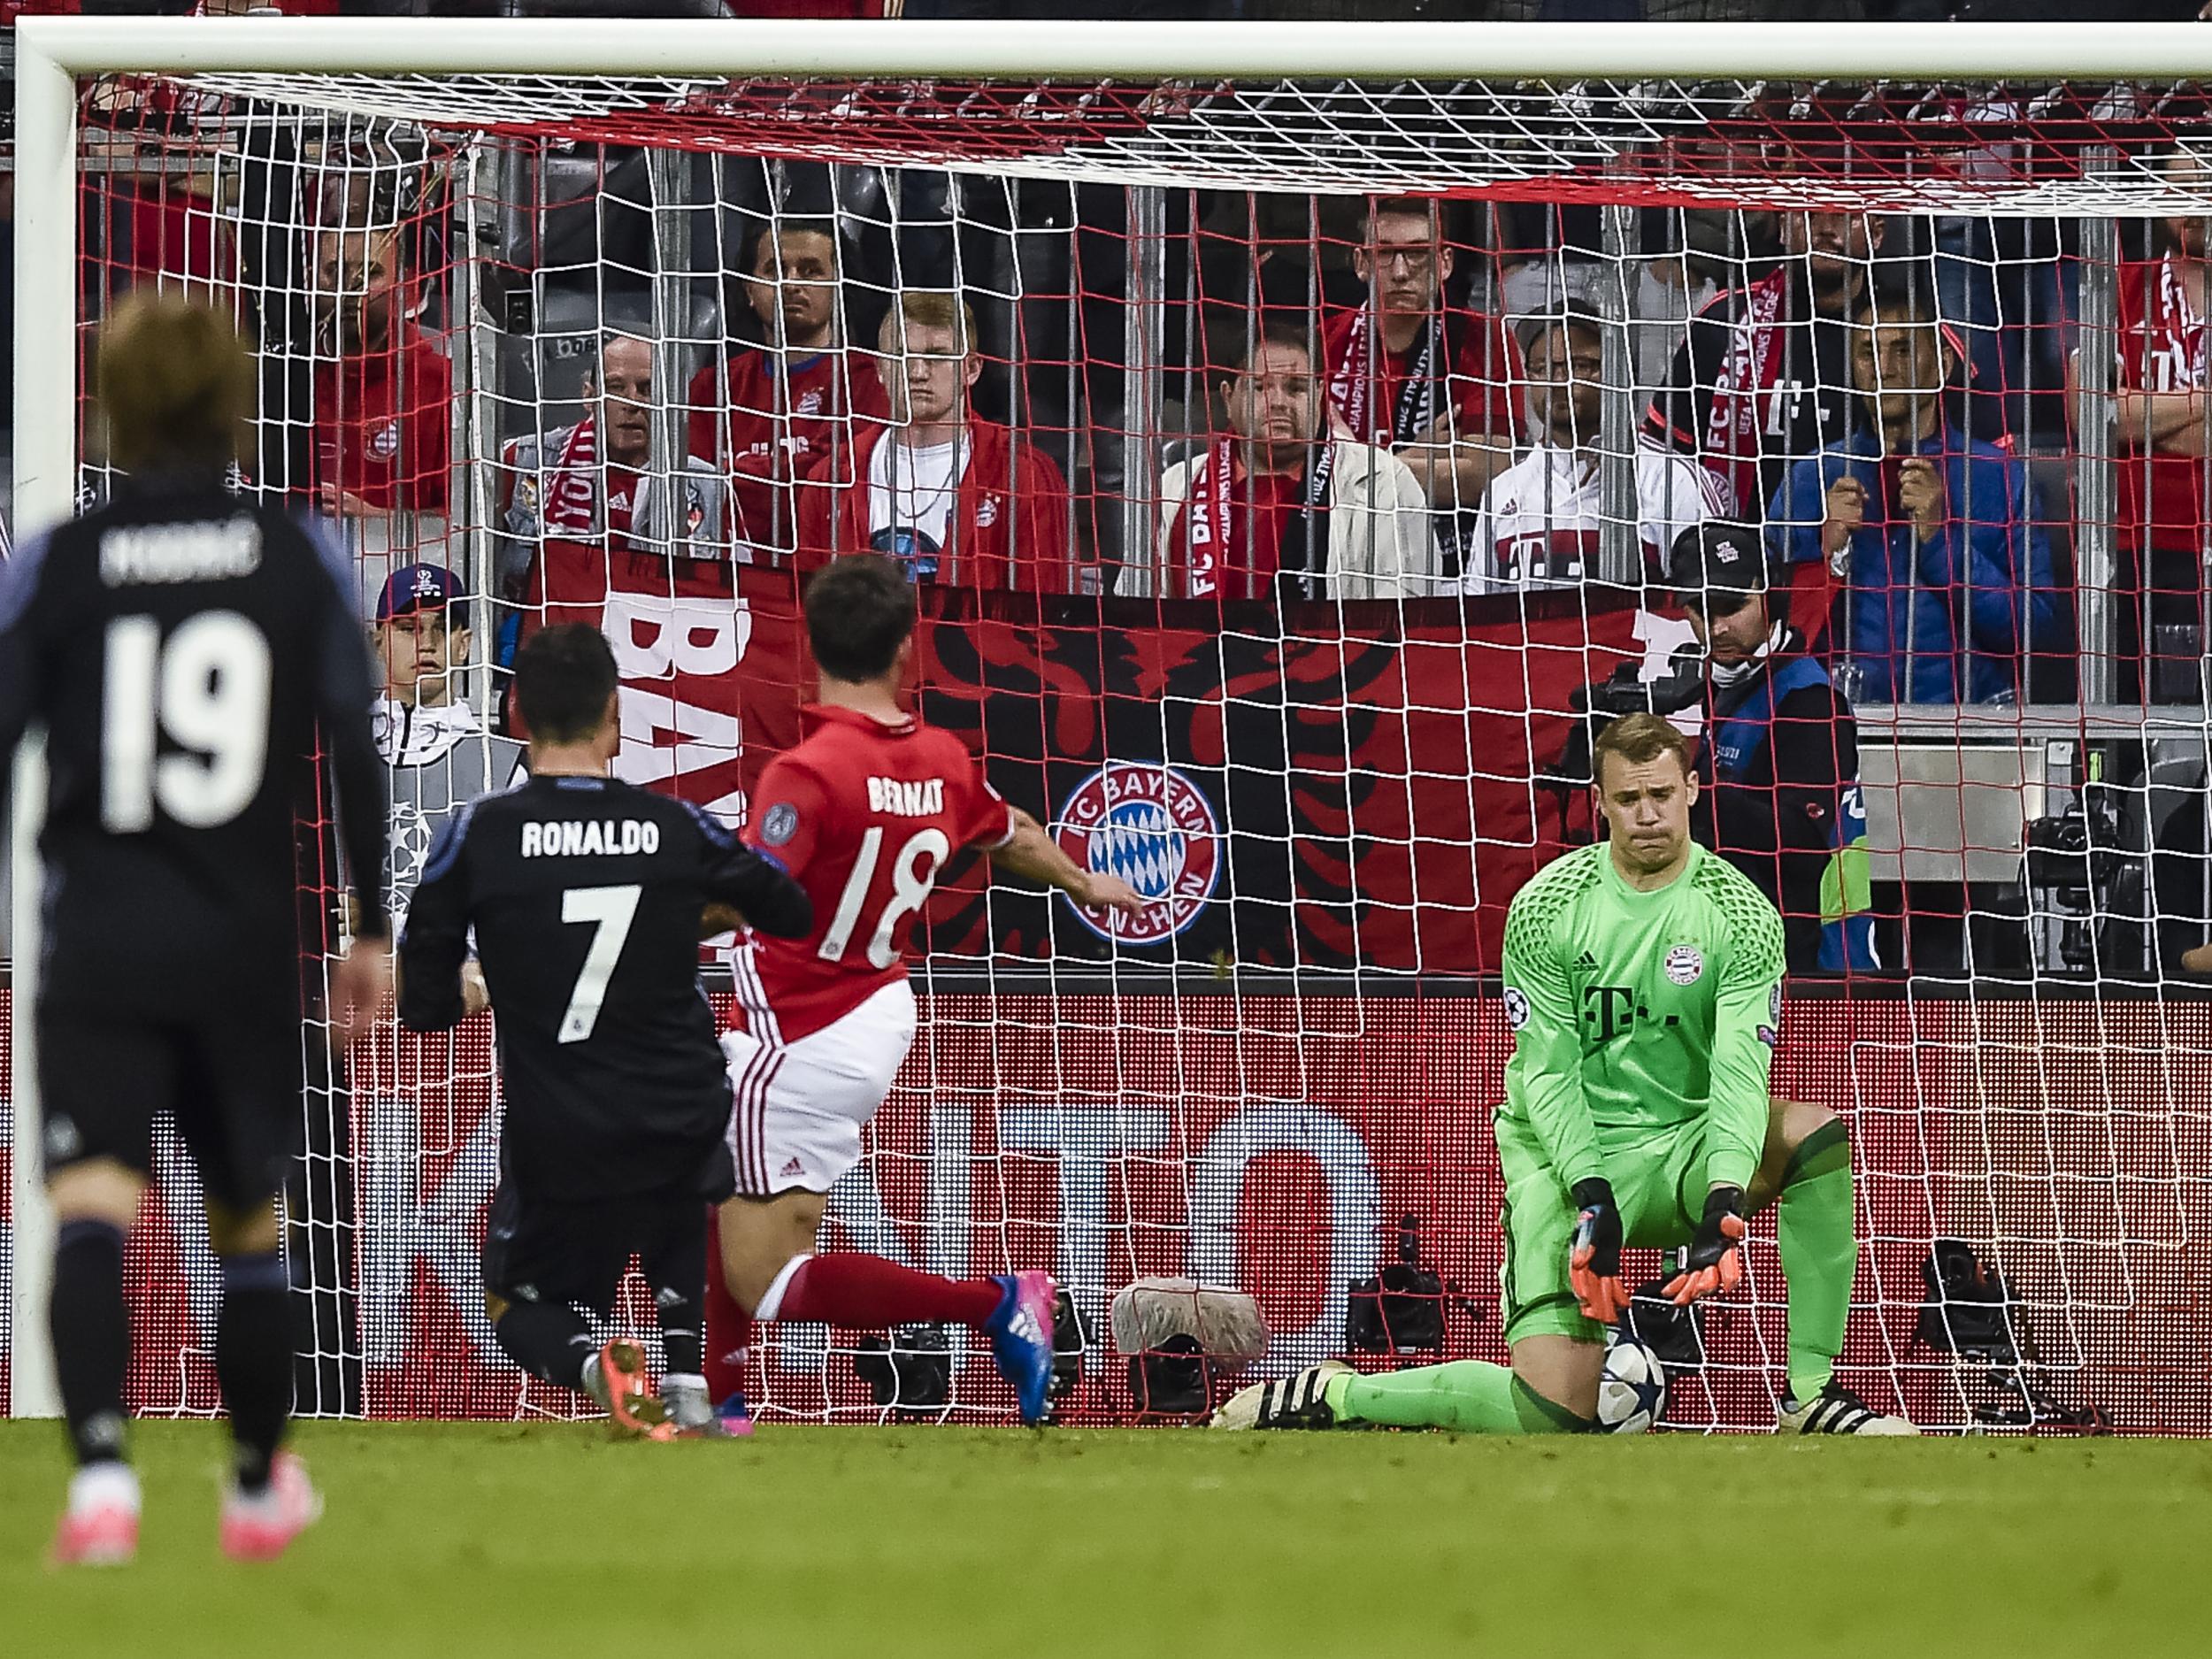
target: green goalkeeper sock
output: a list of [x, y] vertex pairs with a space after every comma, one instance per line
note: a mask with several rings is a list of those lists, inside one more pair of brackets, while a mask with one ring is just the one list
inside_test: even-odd
[[1783, 1177], [1778, 1211], [1778, 1243], [1787, 1296], [1787, 1370], [1792, 1397], [1801, 1403], [1813, 1398], [1828, 1384], [1843, 1342], [1857, 1259], [1849, 1142], [1844, 1122], [1836, 1119], [1816, 1131], [1798, 1147]]
[[1324, 1397], [1339, 1421], [1403, 1428], [1438, 1427], [1463, 1432], [1503, 1434], [1575, 1432], [1591, 1429], [1592, 1424], [1534, 1393], [1507, 1367], [1486, 1362], [1461, 1361], [1373, 1376], [1340, 1375], [1328, 1382]]

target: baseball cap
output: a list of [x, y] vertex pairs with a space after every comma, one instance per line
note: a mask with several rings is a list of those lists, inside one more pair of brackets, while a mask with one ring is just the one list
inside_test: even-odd
[[395, 569], [384, 585], [374, 611], [373, 621], [380, 623], [427, 608], [443, 609], [459, 595], [459, 585], [450, 572], [440, 566], [419, 564]]
[[[1769, 556], [1759, 530], [1745, 524], [1713, 520], [1684, 531], [1671, 549], [1671, 583], [1682, 603], [1705, 607], [1709, 595], [1755, 595], [1768, 589]], [[1724, 614], [1738, 607], [1724, 605]]]

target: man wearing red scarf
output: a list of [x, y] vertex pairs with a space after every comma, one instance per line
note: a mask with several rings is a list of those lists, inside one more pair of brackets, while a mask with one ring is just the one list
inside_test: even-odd
[[1742, 519], [1755, 518], [1795, 462], [1847, 437], [1853, 426], [1852, 326], [1885, 238], [1886, 220], [1862, 213], [1789, 213], [1781, 215], [1785, 257], [1770, 273], [1742, 289], [1720, 293], [1692, 320], [1665, 387], [1656, 394], [1644, 421], [1647, 439], [1695, 457], [1724, 482], [1721, 510]]
[[1122, 571], [1118, 590], [1125, 595], [1225, 599], [1356, 599], [1417, 596], [1438, 590], [1439, 557], [1429, 502], [1404, 462], [1389, 451], [1325, 431], [1310, 345], [1302, 334], [1272, 326], [1262, 330], [1217, 386], [1227, 427], [1199, 455], [1167, 468], [1161, 488], [1162, 525], [1156, 571], [1133, 564]]
[[1440, 539], [1455, 549], [1493, 476], [1511, 460], [1516, 432], [1513, 386], [1520, 378], [1520, 354], [1509, 333], [1494, 318], [1447, 305], [1443, 291], [1454, 271], [1455, 251], [1441, 241], [1435, 203], [1417, 198], [1386, 198], [1371, 203], [1353, 257], [1355, 270], [1370, 288], [1368, 303], [1336, 312], [1322, 326], [1322, 372], [1332, 411], [1351, 438], [1396, 451], [1435, 507]]
[[621, 676], [622, 746], [615, 772], [630, 783], [659, 786], [733, 818], [741, 815], [738, 666], [747, 637], [742, 606], [735, 601], [732, 557], [740, 551], [726, 481], [709, 462], [691, 456], [674, 477], [655, 475], [649, 457], [655, 391], [653, 349], [642, 340], [618, 334], [603, 345], [598, 373], [586, 380], [587, 416], [572, 426], [506, 446], [506, 523], [526, 568], [510, 566], [502, 587], [522, 595], [521, 633], [556, 622], [588, 622], [607, 634]]
[[839, 243], [833, 220], [781, 219], [764, 227], [755, 242], [743, 289], [764, 333], [761, 344], [733, 346], [724, 361], [702, 367], [687, 393], [690, 447], [695, 455], [717, 457], [732, 476], [737, 513], [757, 563], [781, 561], [796, 551], [796, 485], [833, 446], [849, 452], [858, 421], [882, 421], [890, 409], [882, 382], [864, 357], [846, 349], [839, 277]]
[[877, 367], [891, 407], [890, 424], [863, 434], [848, 458], [835, 449], [817, 462], [798, 504], [801, 565], [811, 568], [841, 553], [875, 549], [902, 561], [910, 580], [1021, 592], [1071, 592], [1075, 564], [1067, 486], [1057, 466], [1007, 427], [973, 414], [969, 396], [983, 369], [972, 309], [950, 293], [903, 293], [882, 326]]

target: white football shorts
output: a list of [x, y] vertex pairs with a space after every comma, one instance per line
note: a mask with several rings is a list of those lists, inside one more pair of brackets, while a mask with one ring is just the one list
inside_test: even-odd
[[795, 1188], [824, 1194], [860, 1160], [862, 1132], [886, 1098], [917, 1033], [917, 1007], [910, 983], [903, 979], [884, 986], [835, 1023], [789, 1044], [769, 1044], [748, 1032], [731, 1031], [720, 1038], [733, 1094], [729, 1137], [739, 1195], [766, 1198]]

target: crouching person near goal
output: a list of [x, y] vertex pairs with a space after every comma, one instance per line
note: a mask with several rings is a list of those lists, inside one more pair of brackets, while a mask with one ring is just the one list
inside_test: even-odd
[[[608, 775], [619, 745], [617, 665], [606, 641], [589, 626], [565, 625], [535, 634], [516, 657], [515, 696], [530, 731], [528, 781], [471, 802], [441, 826], [410, 906], [400, 949], [399, 1013], [414, 1030], [449, 1030], [488, 995], [498, 1011], [500, 1065], [506, 1110], [483, 1260], [486, 1310], [502, 1348], [532, 1377], [587, 1394], [609, 1410], [618, 1429], [664, 1436], [717, 1433], [700, 1350], [710, 1209], [733, 1190], [726, 1134], [731, 1102], [710, 1007], [698, 984], [698, 926], [707, 905], [732, 906], [764, 933], [801, 935], [812, 922], [807, 896], [780, 871], [741, 848], [720, 824], [693, 805], [646, 792]], [[605, 1319], [634, 1252], [655, 1295], [666, 1362], [659, 1398], [647, 1394], [643, 1349], [626, 1338], [598, 1343], [581, 1310]], [[472, 931], [482, 972], [473, 985], [464, 970]]]
[[1025, 1423], [1041, 1419], [1053, 1358], [1054, 1281], [1040, 1271], [956, 1281], [863, 1253], [815, 1254], [828, 1189], [860, 1160], [862, 1133], [887, 1096], [916, 1034], [917, 1010], [903, 960], [910, 933], [946, 860], [965, 847], [983, 848], [998, 868], [1050, 884], [1085, 907], [1141, 915], [1145, 902], [1119, 878], [1079, 869], [1031, 817], [1001, 798], [961, 741], [905, 712], [898, 697], [912, 660], [918, 606], [902, 565], [879, 554], [837, 558], [811, 578], [803, 599], [807, 629], [820, 677], [820, 703], [806, 710], [807, 735], [767, 766], [751, 801], [746, 838], [760, 856], [790, 872], [813, 900], [815, 926], [801, 938], [742, 938], [730, 954], [741, 1025], [723, 1038], [736, 1105], [730, 1129], [738, 1194], [718, 1211], [718, 1248], [728, 1299], [710, 1303], [710, 1379], [727, 1420], [743, 1416], [742, 1372], [752, 1320], [806, 1320], [866, 1329], [922, 1322], [963, 1324], [987, 1333]]
[[1770, 1100], [1768, 1080], [1782, 1005], [1783, 926], [1772, 903], [1726, 862], [1691, 842], [1688, 826], [1696, 788], [1683, 739], [1663, 719], [1640, 712], [1612, 722], [1594, 743], [1594, 788], [1609, 839], [1555, 860], [1514, 898], [1506, 926], [1503, 998], [1517, 1040], [1495, 1130], [1506, 1192], [1502, 1314], [1511, 1366], [1463, 1361], [1364, 1378], [1337, 1361], [1240, 1392], [1215, 1415], [1223, 1428], [1440, 1427], [1476, 1433], [1564, 1433], [1594, 1428], [1606, 1329], [1630, 1303], [1619, 1258], [1624, 1244], [1690, 1248], [1686, 1266], [1664, 1288], [1678, 1304], [1740, 1284], [1747, 1217], [1778, 1202], [1778, 1244], [1787, 1289], [1787, 1382], [1778, 1427], [1797, 1433], [1912, 1435], [1909, 1422], [1875, 1412], [1834, 1381], [1857, 1259], [1849, 1150], [1844, 1124], [1825, 1110]]

